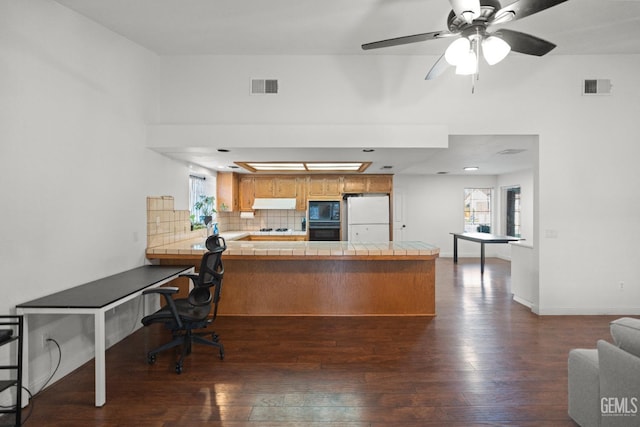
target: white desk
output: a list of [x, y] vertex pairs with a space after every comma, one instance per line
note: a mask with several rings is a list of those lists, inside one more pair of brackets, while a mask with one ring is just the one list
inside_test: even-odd
[[94, 315], [95, 340], [95, 406], [100, 407], [106, 403], [106, 372], [105, 313], [114, 308], [141, 295], [144, 290], [161, 286], [175, 279], [181, 274], [193, 273], [194, 268], [190, 266], [156, 266], [146, 265], [37, 299], [16, 306], [18, 314], [24, 315], [23, 384], [29, 385], [29, 361], [28, 336], [29, 332], [28, 319], [30, 315], [47, 314], [83, 314]]

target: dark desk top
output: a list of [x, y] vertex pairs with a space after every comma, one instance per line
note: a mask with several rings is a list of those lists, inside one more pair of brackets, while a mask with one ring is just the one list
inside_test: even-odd
[[156, 266], [146, 265], [68, 289], [17, 305], [16, 308], [89, 308], [94, 309], [104, 307], [118, 300], [164, 280], [174, 275], [182, 273], [191, 268], [190, 266]]
[[457, 237], [466, 240], [477, 242], [492, 243], [506, 243], [518, 241], [523, 240], [523, 239], [516, 237], [509, 236], [495, 235], [487, 233], [482, 233], [478, 232], [476, 233], [466, 232], [464, 233], [449, 233]]

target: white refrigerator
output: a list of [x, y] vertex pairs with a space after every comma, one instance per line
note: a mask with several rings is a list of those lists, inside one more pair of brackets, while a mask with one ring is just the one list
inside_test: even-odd
[[390, 240], [389, 206], [389, 196], [377, 196], [347, 197], [347, 230], [349, 242], [386, 242]]

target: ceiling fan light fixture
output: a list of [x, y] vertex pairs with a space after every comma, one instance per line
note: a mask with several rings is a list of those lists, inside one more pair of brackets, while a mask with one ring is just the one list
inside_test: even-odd
[[477, 57], [474, 51], [469, 51], [463, 61], [456, 65], [456, 75], [472, 75], [476, 74], [478, 70]]
[[462, 19], [470, 25], [473, 21], [473, 20], [480, 16], [481, 9], [479, 0], [449, 0], [452, 8], [457, 16]]
[[466, 59], [469, 54], [471, 46], [471, 43], [469, 39], [465, 37], [460, 37], [462, 38], [457, 39], [451, 43], [445, 52], [445, 58], [448, 63], [452, 65], [458, 65]]
[[511, 50], [510, 45], [502, 39], [498, 37], [494, 36], [489, 36], [482, 41], [482, 49], [483, 55], [486, 61], [489, 65], [493, 65], [498, 63], [504, 59], [508, 54]]

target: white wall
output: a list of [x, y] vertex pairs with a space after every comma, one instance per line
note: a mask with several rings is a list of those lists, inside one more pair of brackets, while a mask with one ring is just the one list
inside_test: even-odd
[[[145, 148], [146, 123], [155, 119], [158, 57], [57, 4], [47, 0], [0, 1], [0, 184], [1, 192], [0, 251], [0, 314], [13, 312], [16, 304], [143, 264], [146, 244], [146, 196], [172, 194], [178, 205], [186, 210], [188, 197], [188, 169]], [[93, 321], [85, 316], [50, 317], [42, 316], [30, 323], [34, 328], [30, 341], [32, 360], [30, 390], [37, 391], [57, 360], [57, 353], [43, 348], [38, 336], [46, 331], [64, 347], [59, 377], [92, 358]], [[137, 303], [108, 318], [109, 344], [138, 326]]]
[[[533, 239], [540, 272], [540, 310], [541, 314], [572, 313], [613, 313], [640, 314], [640, 265], [637, 244], [640, 238], [640, 199], [635, 194], [634, 184], [640, 181], [640, 172], [635, 164], [640, 153], [637, 137], [640, 132], [640, 89], [636, 70], [640, 68], [640, 55], [576, 56], [552, 55], [541, 58], [513, 54], [495, 67], [483, 66], [475, 94], [471, 94], [469, 80], [449, 73], [434, 81], [424, 81], [423, 77], [437, 58], [428, 56], [370, 55], [329, 57], [321, 56], [214, 56], [161, 58], [160, 123], [203, 124], [272, 124], [303, 123], [331, 125], [340, 123], [445, 125], [451, 135], [539, 135], [538, 194], [534, 220], [539, 226]], [[249, 79], [266, 77], [279, 79], [282, 93], [276, 96], [252, 96], [248, 95]], [[584, 78], [609, 78], [615, 84], [612, 96], [581, 96], [581, 85]], [[420, 230], [425, 237], [446, 235], [453, 223], [441, 230]], [[446, 240], [436, 237], [433, 242], [449, 250]], [[619, 290], [619, 281], [625, 282], [624, 291]], [[414, 178], [407, 178], [407, 185], [412, 185]], [[305, 147], [305, 140], [295, 142]]]
[[[405, 202], [405, 240], [419, 240], [428, 242], [440, 247], [440, 256], [449, 257], [453, 256], [453, 238], [449, 233], [463, 231], [464, 223], [464, 189], [476, 187], [481, 188], [495, 188], [497, 181], [496, 176], [465, 176], [455, 175], [447, 176], [395, 175], [394, 180], [394, 194], [401, 193]], [[472, 242], [458, 241], [458, 257], [480, 257], [480, 246]], [[487, 245], [487, 256], [495, 256], [496, 252], [492, 245]]]

